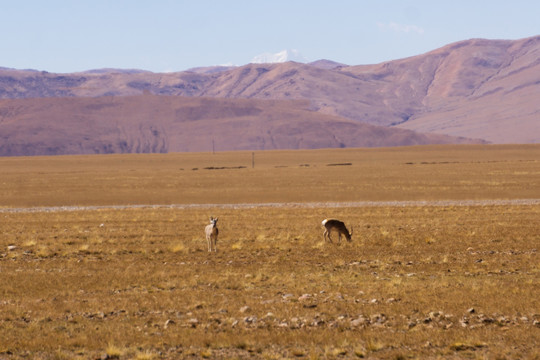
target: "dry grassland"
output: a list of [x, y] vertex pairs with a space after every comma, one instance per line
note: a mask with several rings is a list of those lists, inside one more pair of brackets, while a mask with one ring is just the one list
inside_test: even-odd
[[118, 155], [0, 158], [0, 207], [54, 206], [77, 205], [252, 203], [284, 202], [434, 200], [461, 199], [511, 199], [538, 198], [540, 186], [540, 145], [457, 146], [409, 147], [402, 148], [256, 152], [254, 169], [251, 152], [204, 153], [140, 155]]
[[[312, 203], [311, 208], [286, 206], [242, 208], [212, 206], [197, 208], [151, 208], [26, 212], [6, 209], [25, 206], [290, 202], [479, 199], [539, 199], [540, 146], [509, 147], [450, 147], [298, 152], [256, 153], [255, 168], [251, 170], [251, 153], [1, 159], [0, 271], [0, 358], [66, 359], [255, 358], [272, 359], [421, 358], [490, 359], [540, 358], [540, 234], [540, 205], [440, 206], [386, 206], [332, 207]], [[323, 242], [320, 222], [326, 217], [338, 217], [354, 228], [353, 241], [339, 245]], [[219, 217], [218, 253], [208, 254], [203, 229], [211, 215]], [[324, 190], [337, 190], [336, 198]], [[230, 167], [220, 170], [204, 167]]]

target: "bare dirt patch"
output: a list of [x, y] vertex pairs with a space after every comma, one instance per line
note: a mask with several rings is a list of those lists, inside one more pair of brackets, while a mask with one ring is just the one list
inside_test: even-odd
[[148, 209], [242, 209], [265, 208], [336, 208], [359, 207], [406, 207], [433, 206], [437, 207], [456, 206], [505, 206], [528, 205], [536, 205], [540, 204], [540, 199], [497, 199], [493, 200], [451, 200], [429, 201], [375, 201], [353, 202], [316, 202], [294, 203], [243, 203], [221, 204], [182, 204], [160, 205], [120, 205], [98, 206], [68, 206], [46, 207], [10, 208], [0, 208], [0, 213], [25, 213], [48, 212], [80, 211], [109, 210]]

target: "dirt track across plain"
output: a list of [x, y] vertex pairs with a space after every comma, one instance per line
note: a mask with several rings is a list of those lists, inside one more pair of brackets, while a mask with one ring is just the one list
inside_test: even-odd
[[419, 200], [409, 201], [370, 201], [348, 202], [299, 202], [277, 203], [250, 203], [228, 204], [176, 204], [166, 205], [162, 204], [132, 205], [78, 206], [29, 207], [23, 208], [19, 207], [15, 208], [0, 208], [0, 213], [22, 213], [45, 212], [80, 211], [142, 209], [146, 208], [161, 209], [167, 208], [174, 209], [223, 209], [262, 208], [266, 207], [271, 208], [316, 208], [327, 207], [331, 208], [360, 207], [382, 207], [435, 206], [439, 207], [446, 206], [507, 206], [536, 205], [540, 204], [540, 199], [488, 199], [474, 200], [471, 199], [467, 200], [443, 200], [423, 201]]

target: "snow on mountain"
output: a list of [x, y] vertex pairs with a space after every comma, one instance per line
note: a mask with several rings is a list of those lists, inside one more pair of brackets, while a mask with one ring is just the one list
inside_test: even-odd
[[307, 60], [298, 50], [294, 49], [288, 49], [275, 53], [263, 53], [256, 56], [251, 60], [251, 63], [283, 63], [289, 61], [301, 62], [302, 63], [306, 62]]

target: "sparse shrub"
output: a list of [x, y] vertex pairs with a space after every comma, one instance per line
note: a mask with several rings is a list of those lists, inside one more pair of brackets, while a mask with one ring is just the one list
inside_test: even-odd
[[235, 243], [231, 245], [231, 249], [234, 250], [241, 250], [243, 247], [243, 243], [240, 241], [239, 241], [235, 242]]
[[235, 348], [243, 350], [247, 350], [248, 349], [248, 345], [247, 342], [243, 341], [239, 341], [234, 344], [234, 346]]
[[144, 352], [139, 352], [135, 355], [135, 359], [138, 360], [151, 360], [156, 358], [157, 356], [158, 355], [150, 351], [146, 351]]
[[109, 359], [119, 359], [124, 353], [125, 352], [116, 346], [111, 344], [109, 344], [106, 350], [106, 354]]
[[89, 251], [90, 246], [88, 244], [84, 244], [79, 247], [79, 252], [84, 253], [88, 253]]
[[432, 244], [436, 242], [436, 240], [432, 237], [427, 237], [425, 240], [426, 244]]
[[348, 351], [346, 349], [342, 348], [335, 348], [334, 350], [333, 348], [332, 355], [335, 356], [343, 356], [347, 355]]
[[354, 348], [353, 352], [356, 357], [360, 358], [364, 358], [366, 355], [366, 349], [363, 347], [358, 346]]
[[32, 247], [38, 244], [37, 243], [35, 240], [31, 240], [27, 241], [22, 245], [28, 247]]
[[302, 357], [306, 354], [304, 350], [299, 348], [296, 348], [291, 351], [291, 352], [293, 356], [298, 357]]
[[213, 353], [211, 349], [205, 349], [201, 351], [200, 356], [203, 358], [207, 359], [212, 357]]
[[315, 243], [314, 244], [312, 247], [314, 249], [319, 249], [319, 250], [325, 247], [325, 242], [323, 241], [319, 241]]
[[49, 257], [53, 255], [53, 250], [52, 252], [49, 248], [42, 246], [41, 246], [36, 253], [37, 256], [41, 258], [45, 258]]
[[375, 339], [368, 339], [366, 342], [366, 350], [368, 350], [370, 352], [376, 352], [383, 349], [384, 347], [384, 345], [379, 341]]
[[189, 248], [187, 248], [184, 244], [180, 243], [179, 243], [175, 245], [170, 250], [174, 253], [181, 253], [185, 254], [189, 253]]

